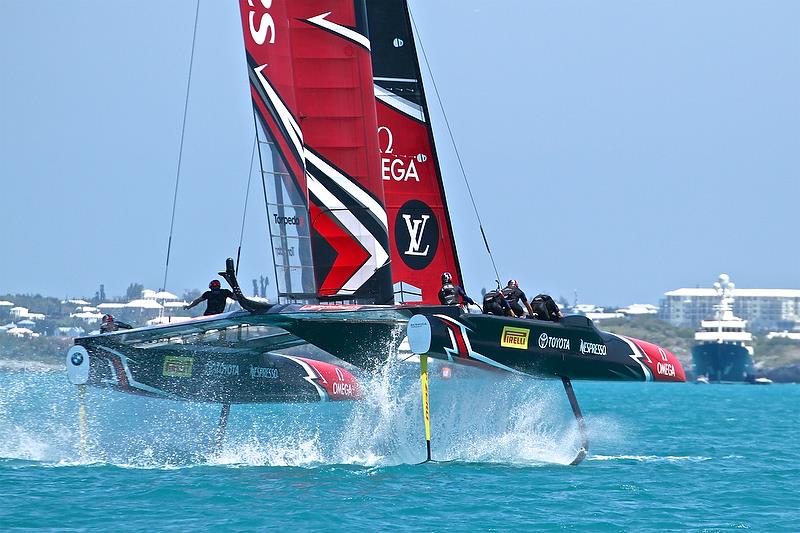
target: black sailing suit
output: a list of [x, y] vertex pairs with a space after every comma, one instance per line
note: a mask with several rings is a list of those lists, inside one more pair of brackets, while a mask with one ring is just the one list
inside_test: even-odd
[[486, 293], [483, 300], [483, 312], [486, 314], [491, 314], [499, 316], [507, 316], [510, 309], [511, 309], [502, 292], [497, 290], [493, 290]]
[[476, 303], [469, 297], [468, 297], [463, 288], [448, 282], [443, 285], [438, 294], [438, 297], [441, 304], [446, 305], [459, 305], [459, 297], [463, 298], [463, 301], [468, 304], [474, 305]]
[[110, 320], [102, 324], [100, 328], [100, 333], [108, 333], [116, 331], [120, 329], [133, 329], [133, 326], [126, 323], [114, 320]]
[[501, 290], [504, 297], [516, 315], [520, 316], [524, 315], [524, 310], [520, 304], [520, 300], [527, 301], [525, 293], [517, 287], [507, 287]]
[[218, 314], [224, 312], [228, 298], [234, 299], [234, 295], [233, 292], [227, 289], [210, 289], [202, 294], [198, 299], [198, 301], [206, 300], [207, 304], [206, 311], [202, 314], [205, 316]]

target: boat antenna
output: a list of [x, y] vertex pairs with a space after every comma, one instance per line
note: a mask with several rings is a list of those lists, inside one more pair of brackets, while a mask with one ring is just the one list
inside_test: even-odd
[[184, 107], [182, 126], [180, 140], [179, 151], [174, 192], [171, 219], [170, 230], [165, 265], [164, 278], [162, 286], [162, 290], [166, 290], [168, 272], [175, 217], [181, 167], [182, 159], [182, 151], [184, 143], [186, 121], [192, 73], [193, 59], [194, 55], [198, 22], [200, 0], [197, 0], [193, 32], [192, 43]]
[[500, 276], [483, 227], [482, 220], [479, 213], [459, 151], [441, 98], [436, 84], [435, 79], [426, 54], [421, 35], [416, 25], [410, 6], [408, 6], [410, 19], [419, 44], [420, 49], [433, 86], [437, 101], [442, 113], [444, 120], [456, 157], [465, 184], [469, 195], [474, 212], [478, 222], [482, 238], [496, 276], [496, 281], [500, 286]]
[[235, 269], [235, 273], [238, 277], [238, 270], [240, 261], [246, 217], [252, 175], [254, 158], [257, 145], [257, 135], [255, 135], [251, 155], [248, 177], [246, 194], [244, 204], [241, 229]]

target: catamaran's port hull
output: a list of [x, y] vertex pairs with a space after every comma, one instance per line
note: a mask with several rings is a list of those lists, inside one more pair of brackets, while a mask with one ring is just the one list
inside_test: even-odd
[[[74, 383], [106, 388], [144, 396], [187, 401], [228, 403], [294, 403], [358, 399], [362, 396], [358, 383], [351, 373], [340, 366], [306, 357], [276, 353], [271, 350], [306, 344], [302, 340], [276, 328], [264, 328], [242, 323], [231, 326], [228, 317], [216, 324], [213, 319], [201, 319], [199, 329], [181, 325], [141, 329], [76, 339], [76, 345], [69, 350], [66, 362], [70, 379]], [[215, 326], [227, 326], [217, 330]]]

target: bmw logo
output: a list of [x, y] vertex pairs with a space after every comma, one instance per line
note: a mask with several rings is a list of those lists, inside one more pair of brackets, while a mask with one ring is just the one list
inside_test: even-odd
[[77, 351], [71, 356], [71, 361], [73, 365], [77, 366], [81, 365], [84, 359], [82, 353]]

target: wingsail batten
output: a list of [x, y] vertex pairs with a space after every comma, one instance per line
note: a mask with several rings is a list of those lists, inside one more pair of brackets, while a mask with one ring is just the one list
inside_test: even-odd
[[[374, 87], [374, 92], [376, 97], [380, 102], [389, 106], [401, 113], [420, 122], [425, 122], [425, 114], [421, 105], [415, 103], [397, 96], [393, 93], [376, 84]], [[400, 81], [404, 83], [415, 83], [416, 80], [401, 79], [381, 78], [381, 81], [385, 81], [396, 82]]]
[[437, 303], [441, 272], [451, 272], [456, 283], [461, 283], [461, 274], [432, 132], [407, 4], [405, 0], [367, 0], [368, 23], [372, 45], [373, 93], [375, 97], [381, 158], [381, 175], [391, 240], [391, 256], [393, 280], [396, 300], [409, 302]]
[[392, 303], [387, 215], [383, 203], [376, 115], [369, 41], [366, 29], [366, 7], [363, 0], [292, 1], [288, 0], [256, 1], [240, 0], [240, 5], [255, 114], [257, 118], [262, 171], [265, 178], [271, 237], [281, 300], [351, 301], [361, 303]]

